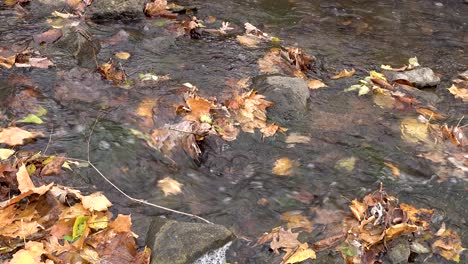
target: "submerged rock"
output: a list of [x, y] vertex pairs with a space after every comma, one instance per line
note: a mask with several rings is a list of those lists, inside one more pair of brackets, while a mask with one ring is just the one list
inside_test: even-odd
[[[223, 226], [212, 224], [196, 223], [180, 222], [159, 217], [157, 217], [152, 222], [148, 231], [146, 243], [152, 250], [151, 264], [165, 264], [169, 263], [176, 264], [187, 264], [195, 261], [199, 261], [202, 256], [208, 256], [201, 259], [207, 261], [206, 263], [224, 263], [225, 259], [218, 259], [224, 254], [223, 247], [229, 242], [234, 239], [233, 233]], [[210, 255], [215, 259], [208, 259]], [[223, 262], [215, 262], [217, 260]]]
[[86, 14], [93, 18], [124, 18], [122, 17], [132, 18], [143, 17], [144, 15], [143, 11], [146, 0], [100, 0], [98, 1], [93, 1], [91, 5], [86, 8]]
[[411, 70], [402, 72], [384, 71], [385, 75], [390, 82], [401, 80], [408, 81], [412, 85], [419, 88], [430, 87], [437, 86], [440, 82], [440, 77], [436, 76], [432, 69], [423, 67], [425, 68], [418, 68]]
[[275, 104], [268, 109], [267, 115], [271, 119], [281, 125], [285, 125], [289, 122], [298, 120], [303, 116], [307, 109], [307, 104], [310, 94], [306, 81], [300, 78], [284, 76], [262, 76], [256, 78], [253, 82], [253, 89], [258, 90], [260, 94], [265, 95], [267, 100], [271, 101]]

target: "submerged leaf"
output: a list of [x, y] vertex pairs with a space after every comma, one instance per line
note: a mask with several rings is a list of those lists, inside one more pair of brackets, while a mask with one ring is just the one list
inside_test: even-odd
[[182, 186], [184, 185], [175, 180], [169, 177], [167, 177], [163, 179], [158, 181], [158, 187], [163, 191], [165, 196], [172, 195], [176, 195], [182, 192]]
[[29, 114], [24, 118], [18, 121], [18, 122], [23, 123], [43, 124], [43, 120], [38, 116], [34, 114]]
[[272, 170], [273, 173], [282, 176], [291, 176], [293, 171], [294, 163], [289, 158], [285, 157], [283, 158], [281, 158], [275, 161], [274, 167]]
[[283, 261], [282, 264], [289, 264], [298, 263], [304, 261], [308, 259], [316, 259], [316, 255], [315, 251], [309, 248], [307, 243], [303, 243], [298, 246], [298, 248], [294, 249], [287, 250], [287, 254], [283, 257]]
[[308, 88], [314, 90], [312, 89], [317, 89], [325, 87], [327, 87], [327, 85], [320, 80], [309, 80], [308, 83]]
[[349, 72], [347, 69], [342, 69], [344, 70], [341, 70], [338, 74], [331, 77], [331, 79], [335, 80], [338, 79], [343, 78], [350, 77], [354, 75], [356, 71], [353, 69], [352, 68]]

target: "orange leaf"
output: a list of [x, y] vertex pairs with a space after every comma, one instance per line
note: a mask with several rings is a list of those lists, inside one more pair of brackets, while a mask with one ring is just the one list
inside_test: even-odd
[[308, 88], [314, 90], [312, 89], [317, 89], [322, 88], [327, 86], [326, 84], [319, 80], [309, 80], [308, 83]]
[[39, 132], [30, 132], [17, 127], [8, 127], [10, 128], [5, 128], [0, 131], [0, 143], [4, 143], [11, 146], [21, 145], [24, 144], [24, 140], [30, 139], [34, 138], [38, 136], [43, 136], [43, 134]]
[[98, 192], [97, 192], [90, 195], [82, 197], [82, 203], [84, 208], [89, 210], [90, 211], [103, 211], [108, 210], [106, 209], [112, 205], [112, 204], [102, 193]]
[[169, 177], [167, 177], [163, 179], [158, 181], [158, 187], [164, 192], [165, 196], [171, 195], [175, 195], [181, 193], [182, 191], [181, 187], [184, 185], [175, 180]]
[[115, 220], [113, 222], [109, 223], [108, 227], [112, 229], [116, 232], [131, 232], [131, 224], [132, 226], [131, 220], [131, 216], [129, 215], [125, 215], [119, 214]]
[[363, 203], [359, 202], [359, 201], [355, 199], [352, 201], [352, 205], [349, 206], [354, 215], [359, 221], [363, 220], [365, 215], [365, 211], [367, 210], [367, 206]]
[[282, 176], [291, 176], [293, 171], [292, 170], [295, 164], [290, 159], [285, 157], [286, 158], [281, 158], [275, 161], [275, 164], [273, 169], [272, 170], [273, 173]]
[[352, 76], [354, 75], [356, 71], [353, 69], [349, 71], [345, 69], [344, 69], [338, 73], [338, 74], [331, 77], [331, 79], [335, 80], [338, 79]]

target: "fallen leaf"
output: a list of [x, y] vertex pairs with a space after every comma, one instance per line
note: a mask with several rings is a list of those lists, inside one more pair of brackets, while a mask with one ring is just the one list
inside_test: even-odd
[[357, 158], [355, 157], [348, 157], [350, 158], [345, 158], [338, 160], [335, 166], [336, 168], [348, 171], [349, 172], [353, 171], [356, 163], [357, 162]]
[[165, 196], [172, 195], [176, 195], [182, 192], [182, 191], [181, 187], [184, 185], [169, 177], [167, 177], [163, 179], [158, 181], [158, 187], [163, 191]]
[[270, 248], [276, 253], [278, 254], [279, 253], [278, 249], [293, 248], [300, 245], [301, 244], [297, 239], [299, 233], [292, 233], [290, 228], [286, 232], [282, 227], [278, 232], [273, 238], [270, 244]]
[[412, 143], [425, 142], [429, 141], [428, 127], [427, 125], [422, 123], [418, 122], [418, 120], [413, 118], [405, 118], [401, 121], [400, 128], [402, 136], [401, 137], [405, 140]]
[[10, 146], [23, 145], [25, 140], [32, 139], [39, 136], [43, 136], [43, 134], [39, 132], [29, 132], [20, 128], [16, 127], [9, 127], [7, 128], [3, 128], [0, 132], [0, 143], [4, 143]]
[[302, 135], [298, 133], [291, 133], [286, 137], [285, 142], [285, 143], [290, 144], [305, 144], [310, 142], [311, 140], [312, 139], [308, 136]]
[[284, 128], [277, 126], [279, 125], [273, 124], [269, 124], [264, 127], [260, 129], [260, 133], [261, 131], [263, 135], [263, 137], [270, 137], [276, 134], [277, 131], [284, 131]]
[[286, 254], [283, 258], [282, 264], [289, 264], [298, 263], [304, 261], [308, 259], [316, 259], [316, 255], [315, 251], [309, 248], [307, 243], [304, 243], [299, 245], [297, 249], [289, 249]]
[[29, 65], [32, 67], [44, 69], [48, 69], [50, 66], [54, 66], [53, 62], [48, 59], [49, 58], [30, 58], [29, 61]]
[[131, 218], [129, 215], [125, 215], [119, 214], [115, 220], [110, 223], [109, 223], [108, 227], [118, 233], [121, 232], [131, 232], [131, 227], [132, 223], [131, 222]]
[[88, 247], [86, 247], [79, 253], [80, 257], [84, 259], [87, 263], [94, 264], [99, 264], [103, 262], [99, 256], [98, 252]]
[[98, 69], [101, 74], [104, 78], [108, 80], [113, 81], [114, 84], [120, 84], [126, 80], [126, 75], [124, 71], [122, 70], [116, 69], [115, 65], [112, 63], [102, 63], [104, 64], [100, 65]]
[[185, 101], [187, 105], [190, 110], [189, 114], [186, 116], [188, 121], [189, 120], [194, 121], [199, 121], [202, 116], [204, 116], [209, 115], [211, 108], [214, 107], [214, 103], [210, 101], [200, 97], [193, 97], [195, 98], [190, 98]]
[[34, 264], [39, 263], [37, 264], [43, 263], [45, 263], [41, 261], [41, 256], [46, 253], [47, 253], [44, 248], [44, 246], [42, 243], [33, 241], [29, 241], [25, 243], [25, 248], [20, 250], [14, 254], [12, 258], [8, 263], [11, 264]]
[[238, 35], [236, 38], [238, 42], [242, 45], [249, 47], [256, 47], [261, 43], [261, 39], [256, 36], [250, 34], [246, 34], [244, 35]]
[[51, 44], [55, 42], [62, 37], [62, 30], [60, 29], [51, 29], [47, 31], [33, 36], [33, 40], [38, 44], [44, 44], [42, 43]]
[[468, 88], [458, 88], [454, 83], [449, 89], [448, 87], [448, 91], [457, 98], [459, 98], [464, 102], [468, 102]]
[[272, 173], [273, 173], [277, 175], [284, 176], [291, 176], [293, 172], [294, 162], [289, 159], [290, 158], [285, 157], [283, 158], [281, 158], [275, 161], [274, 168], [273, 166]]
[[416, 111], [421, 114], [433, 120], [444, 119], [445, 117], [439, 113], [433, 111], [425, 108], [421, 108], [419, 107], [415, 109], [417, 110]]
[[338, 79], [348, 77], [350, 77], [354, 75], [356, 71], [353, 69], [352, 69], [349, 71], [345, 69], [344, 69], [338, 73], [338, 74], [331, 77], [331, 79], [335, 80]]
[[27, 123], [40, 124], [44, 123], [42, 119], [36, 115], [34, 114], [29, 114], [24, 118], [18, 121], [20, 123]]
[[0, 49], [0, 66], [5, 67], [3, 68], [10, 69], [14, 65], [16, 60], [17, 54], [12, 51], [1, 48]]
[[168, 5], [166, 0], [154, 0], [153, 2], [149, 2], [145, 4], [144, 11], [145, 15], [149, 17], [159, 16], [164, 17], [173, 18], [177, 17], [177, 14], [175, 14], [167, 10]]
[[307, 217], [303, 216], [300, 211], [290, 211], [282, 214], [280, 218], [282, 221], [286, 222], [286, 225], [288, 229], [300, 228], [307, 232], [312, 232], [313, 228], [312, 222], [309, 221]]
[[98, 192], [97, 192], [90, 195], [82, 197], [82, 203], [84, 208], [89, 210], [90, 211], [103, 211], [108, 210], [106, 209], [112, 205], [112, 204], [102, 193]]
[[399, 224], [393, 225], [386, 229], [385, 232], [386, 239], [389, 240], [393, 239], [399, 236], [404, 233], [410, 233], [414, 232], [418, 230], [418, 227], [415, 225], [413, 225], [405, 223], [403, 223]]
[[18, 189], [22, 192], [20, 193], [24, 193], [31, 190], [35, 188], [35, 187], [32, 181], [31, 180], [26, 168], [25, 164], [22, 164], [18, 170], [17, 174], [16, 172], [18, 184]]
[[363, 220], [365, 216], [365, 213], [367, 209], [367, 205], [358, 201], [357, 199], [354, 199], [349, 207], [356, 218], [359, 221]]
[[127, 52], [123, 52], [122, 50], [122, 52], [118, 52], [114, 54], [115, 57], [122, 60], [128, 60], [131, 56], [131, 54]]
[[313, 248], [317, 250], [322, 250], [324, 249], [333, 247], [339, 243], [341, 243], [346, 237], [347, 235], [348, 234], [343, 232], [326, 238], [318, 241], [313, 244]]
[[384, 163], [387, 167], [391, 169], [392, 173], [392, 174], [394, 177], [399, 178], [400, 174], [400, 169], [396, 166], [393, 164], [389, 162], [384, 162]]
[[308, 83], [308, 88], [311, 89], [317, 89], [325, 87], [327, 87], [327, 85], [321, 81], [319, 80], [309, 80]]
[[94, 214], [88, 219], [87, 223], [89, 227], [90, 228], [96, 231], [101, 230], [107, 228], [109, 224], [109, 220], [107, 215], [104, 215], [100, 216], [96, 214]]
[[462, 251], [466, 250], [466, 248], [463, 248], [461, 244], [461, 240], [458, 234], [452, 230], [448, 229], [444, 231], [444, 232], [432, 245], [433, 250], [440, 255], [446, 259], [451, 260], [456, 262], [460, 262], [460, 255]]
[[44, 166], [41, 171], [41, 176], [59, 175], [61, 172], [62, 165], [63, 165], [66, 159], [66, 158], [62, 156], [57, 156], [59, 157], [54, 157], [51, 161]]
[[15, 153], [15, 150], [10, 149], [0, 148], [0, 160], [5, 160], [9, 158], [9, 157]]

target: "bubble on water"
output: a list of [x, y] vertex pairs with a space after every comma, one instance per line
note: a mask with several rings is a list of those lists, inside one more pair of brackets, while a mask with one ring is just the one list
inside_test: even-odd
[[218, 249], [209, 252], [204, 255], [196, 260], [193, 264], [225, 264], [226, 262], [226, 252], [232, 243], [231, 241], [224, 246]]

